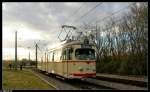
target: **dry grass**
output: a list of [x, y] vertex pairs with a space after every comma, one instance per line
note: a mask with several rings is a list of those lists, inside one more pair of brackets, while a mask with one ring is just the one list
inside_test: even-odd
[[2, 81], [3, 79], [2, 84], [2, 88], [4, 89], [19, 90], [33, 90], [31, 89], [36, 90], [55, 90], [55, 89], [46, 83], [30, 72], [25, 70], [14, 70], [4, 69], [2, 72]]

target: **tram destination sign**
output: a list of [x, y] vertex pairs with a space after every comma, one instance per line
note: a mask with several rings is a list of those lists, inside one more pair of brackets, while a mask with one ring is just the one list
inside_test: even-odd
[[90, 45], [85, 44], [81, 44], [81, 48], [92, 48], [92, 46]]

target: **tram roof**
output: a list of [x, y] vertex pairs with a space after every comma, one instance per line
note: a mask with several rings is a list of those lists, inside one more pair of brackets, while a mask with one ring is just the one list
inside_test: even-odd
[[[79, 40], [74, 40], [76, 41], [71, 41], [69, 42], [65, 41], [56, 46], [49, 48], [49, 51], [51, 51], [56, 49], [65, 47], [71, 45], [77, 45], [84, 44], [84, 42]], [[89, 43], [89, 45], [94, 45], [90, 43]]]

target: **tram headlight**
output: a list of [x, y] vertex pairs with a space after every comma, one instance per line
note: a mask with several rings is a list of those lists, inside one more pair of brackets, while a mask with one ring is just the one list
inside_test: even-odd
[[91, 70], [88, 68], [86, 68], [86, 70]]
[[83, 71], [83, 68], [81, 67], [78, 68], [79, 71]]
[[96, 69], [93, 69], [93, 71], [96, 71]]

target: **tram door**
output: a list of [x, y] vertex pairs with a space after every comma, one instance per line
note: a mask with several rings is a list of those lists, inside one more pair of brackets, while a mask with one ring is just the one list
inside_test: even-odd
[[72, 54], [72, 49], [68, 48], [66, 48], [63, 52], [63, 73], [64, 77], [67, 77], [68, 79], [69, 69], [70, 71], [69, 66], [69, 60], [71, 60], [72, 56], [71, 52]]
[[63, 76], [66, 77], [67, 77], [68, 73], [68, 62], [66, 56], [67, 58], [67, 49], [64, 49], [62, 53], [62, 60], [63, 68], [62, 66], [63, 70]]

